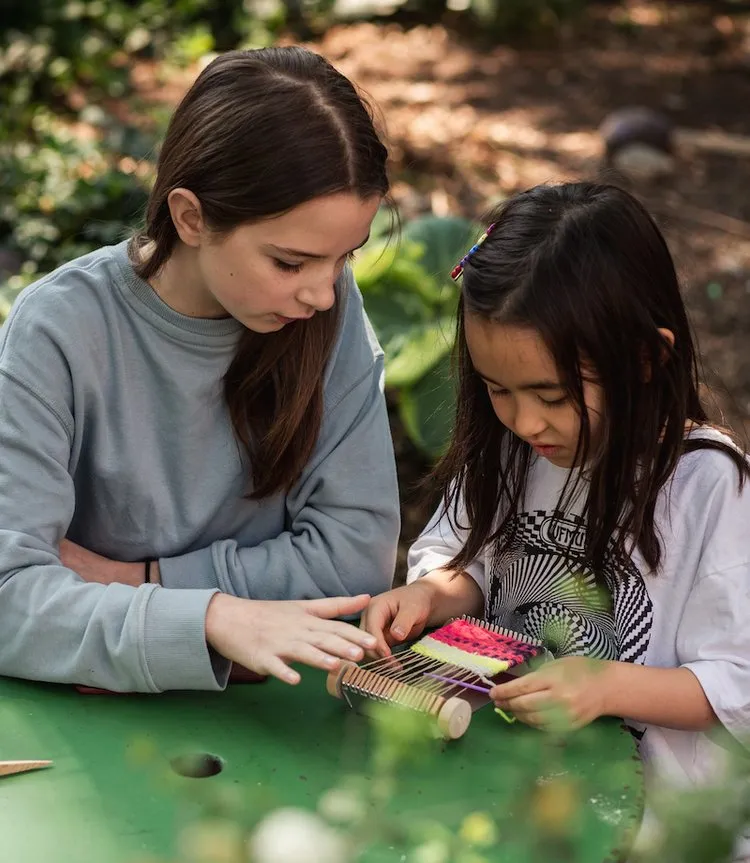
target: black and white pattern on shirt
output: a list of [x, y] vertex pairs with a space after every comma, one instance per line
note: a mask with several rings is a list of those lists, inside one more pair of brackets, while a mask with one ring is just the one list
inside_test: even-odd
[[[631, 559], [616, 555], [611, 544], [606, 555], [602, 574], [607, 590], [597, 585], [593, 570], [579, 563], [585, 545], [586, 525], [580, 517], [555, 511], [532, 511], [518, 514], [508, 525], [488, 563], [485, 616], [496, 623], [542, 640], [556, 656], [579, 655], [639, 663], [643, 663], [648, 646], [653, 618], [653, 607], [643, 578]], [[507, 536], [512, 537], [507, 549], [501, 550]]]

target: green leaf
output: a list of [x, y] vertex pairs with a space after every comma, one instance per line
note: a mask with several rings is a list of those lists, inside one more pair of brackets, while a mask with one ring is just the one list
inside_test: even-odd
[[403, 231], [403, 242], [419, 244], [422, 248], [421, 265], [426, 272], [435, 278], [438, 284], [452, 288], [453, 284], [450, 274], [455, 265], [466, 253], [481, 234], [481, 229], [473, 223], [461, 217], [453, 216], [446, 217], [426, 216], [409, 223]]
[[389, 388], [399, 390], [402, 417], [408, 434], [420, 448], [432, 456], [440, 454], [445, 446], [453, 419], [453, 397], [448, 359], [454, 340], [454, 317], [458, 296], [458, 287], [450, 278], [450, 271], [479, 235], [479, 228], [463, 218], [426, 216], [410, 223], [404, 228], [399, 244], [381, 236], [369, 242], [358, 258], [353, 271], [364, 297], [365, 307], [385, 353], [386, 383]]
[[400, 349], [392, 352], [386, 359], [385, 370], [386, 386], [396, 388], [413, 386], [443, 358], [450, 354], [454, 335], [453, 321], [445, 316], [433, 324], [425, 326], [419, 325], [411, 327], [406, 333]]
[[382, 287], [381, 283], [393, 265], [399, 250], [396, 244], [380, 240], [370, 240], [358, 253], [352, 269], [358, 285], [363, 294], [375, 291], [381, 291]]
[[450, 356], [446, 355], [423, 377], [416, 384], [401, 391], [399, 399], [399, 414], [409, 436], [420, 448], [432, 458], [436, 458], [443, 454], [447, 446], [453, 426], [455, 410], [455, 397]]
[[407, 242], [398, 244], [387, 239], [380, 239], [367, 244], [356, 260], [353, 271], [360, 289], [365, 296], [375, 293], [391, 296], [396, 292], [417, 294], [425, 304], [425, 318], [430, 317], [429, 310], [433, 308], [440, 297], [433, 280], [419, 263], [424, 250], [419, 244]]
[[370, 241], [391, 237], [391, 235], [395, 235], [395, 229], [397, 225], [396, 214], [391, 206], [380, 206], [371, 225], [370, 232]]

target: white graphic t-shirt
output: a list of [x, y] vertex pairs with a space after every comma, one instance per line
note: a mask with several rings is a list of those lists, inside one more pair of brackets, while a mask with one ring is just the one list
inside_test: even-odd
[[[655, 521], [662, 547], [662, 562], [657, 573], [650, 570], [637, 550], [625, 558], [609, 547], [599, 585], [592, 570], [575, 561], [585, 544], [586, 526], [580, 515], [586, 489], [583, 483], [574, 501], [560, 511], [560, 496], [571, 473], [539, 457], [531, 464], [524, 504], [507, 528], [513, 539], [508, 549], [494, 543], [466, 569], [484, 592], [486, 619], [544, 640], [555, 655], [584, 655], [667, 668], [686, 667], [696, 675], [722, 725], [743, 745], [750, 746], [750, 482], [739, 495], [737, 470], [728, 456], [713, 449], [684, 454], [657, 502]], [[657, 782], [682, 785], [707, 782], [725, 767], [728, 751], [701, 732], [680, 731], [628, 722], [638, 741], [650, 787]], [[453, 530], [445, 513], [438, 511], [408, 553], [408, 582], [446, 564], [463, 545], [463, 532]], [[692, 434], [731, 442], [717, 431], [702, 428]], [[741, 843], [740, 856], [750, 856], [750, 836]]]
[[[642, 663], [648, 646], [653, 617], [653, 607], [641, 573], [630, 559], [621, 559], [611, 549], [606, 555], [602, 574], [606, 589], [598, 585], [591, 569], [574, 563], [584, 549], [587, 527], [578, 514], [551, 509], [525, 509], [508, 524], [500, 541], [486, 557], [483, 589], [485, 596], [485, 617], [516, 631], [520, 631], [544, 641], [556, 656], [580, 655]], [[502, 551], [504, 536], [513, 536], [510, 545]]]

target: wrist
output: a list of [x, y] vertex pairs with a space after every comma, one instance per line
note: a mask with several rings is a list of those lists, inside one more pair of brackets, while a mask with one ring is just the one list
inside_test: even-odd
[[484, 605], [483, 593], [473, 578], [463, 571], [437, 570], [427, 574], [413, 584], [421, 584], [430, 597], [430, 615], [428, 625], [441, 625], [451, 618], [463, 615], [481, 616]]
[[205, 634], [207, 643], [221, 652], [219, 645], [225, 640], [227, 632], [233, 627], [232, 612], [238, 603], [242, 604], [242, 613], [243, 621], [247, 621], [257, 601], [237, 598], [225, 593], [215, 592], [211, 598], [206, 609], [205, 626]]
[[114, 578], [110, 578], [107, 583], [111, 583], [115, 582], [124, 584], [135, 587], [141, 586], [144, 582], [144, 573], [143, 564], [130, 562], [118, 562], [115, 566], [117, 567]]
[[623, 696], [628, 690], [629, 681], [622, 679], [622, 671], [626, 663], [614, 660], [602, 661], [602, 666], [597, 677], [597, 684], [600, 690], [601, 701], [600, 706], [600, 716], [609, 716], [624, 717], [623, 706]]
[[161, 585], [161, 580], [159, 562], [158, 560], [148, 560], [144, 566], [145, 583]]
[[221, 621], [224, 613], [224, 603], [227, 597], [225, 594], [215, 593], [211, 598], [206, 609], [205, 626], [205, 632], [206, 642], [211, 646], [215, 646], [215, 642], [219, 633], [222, 629]]
[[436, 619], [438, 616], [438, 608], [440, 593], [437, 585], [423, 578], [421, 578], [407, 586], [407, 589], [415, 593], [421, 593], [424, 601], [429, 609], [429, 613], [424, 625], [429, 627], [436, 625]]

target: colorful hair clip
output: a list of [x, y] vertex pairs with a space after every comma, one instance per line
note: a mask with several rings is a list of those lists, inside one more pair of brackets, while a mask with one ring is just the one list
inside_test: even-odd
[[497, 224], [493, 223], [489, 225], [489, 226], [479, 239], [453, 269], [451, 272], [451, 276], [452, 280], [457, 281], [462, 274], [466, 263], [492, 232]]

